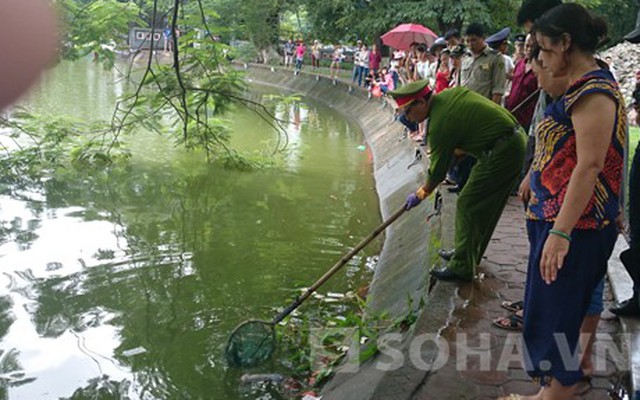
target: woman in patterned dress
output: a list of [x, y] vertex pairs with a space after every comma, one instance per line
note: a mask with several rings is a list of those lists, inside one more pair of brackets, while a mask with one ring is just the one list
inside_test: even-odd
[[511, 395], [503, 399], [542, 400], [565, 400], [574, 398], [577, 384], [584, 376], [580, 365], [579, 336], [581, 324], [586, 314], [594, 288], [603, 277], [617, 237], [615, 219], [618, 214], [624, 164], [624, 145], [626, 141], [626, 114], [623, 98], [616, 82], [610, 72], [599, 68], [594, 57], [595, 50], [607, 33], [606, 21], [593, 16], [580, 5], [573, 3], [558, 6], [550, 10], [535, 22], [535, 34], [540, 49], [539, 62], [555, 76], [567, 76], [570, 83], [563, 97], [548, 108], [536, 131], [536, 149], [531, 171], [531, 197], [527, 213], [527, 227], [531, 246], [525, 294], [523, 339], [528, 355], [525, 359], [526, 371], [542, 385], [540, 392], [534, 396]]

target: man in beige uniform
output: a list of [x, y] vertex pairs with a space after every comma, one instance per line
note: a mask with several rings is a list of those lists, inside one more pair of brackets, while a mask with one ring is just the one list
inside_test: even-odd
[[500, 105], [505, 91], [506, 81], [504, 59], [502, 55], [497, 51], [490, 48], [485, 42], [484, 33], [482, 26], [474, 23], [469, 25], [466, 31], [465, 39], [471, 54], [463, 60], [461, 73], [462, 85], [490, 99]]

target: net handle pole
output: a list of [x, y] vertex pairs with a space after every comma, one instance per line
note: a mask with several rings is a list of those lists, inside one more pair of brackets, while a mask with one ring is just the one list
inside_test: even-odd
[[361, 250], [367, 245], [405, 212], [405, 207], [404, 205], [377, 227], [375, 229], [372, 233], [360, 242], [350, 251], [345, 255], [334, 265], [304, 293], [298, 297], [286, 308], [274, 318], [271, 322], [274, 325], [280, 322], [308, 298], [313, 293], [330, 278], [342, 267], [349, 261]]
[[511, 110], [507, 110], [513, 113], [517, 111], [529, 102], [536, 96], [540, 93], [541, 90], [542, 89], [538, 88], [522, 101]]

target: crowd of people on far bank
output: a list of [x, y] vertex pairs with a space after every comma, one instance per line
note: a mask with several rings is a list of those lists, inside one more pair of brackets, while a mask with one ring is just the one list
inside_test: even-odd
[[[524, 34], [515, 35], [515, 52], [508, 55], [510, 28], [486, 37], [482, 26], [471, 22], [462, 34], [452, 29], [429, 45], [418, 43], [392, 52], [389, 63], [384, 66], [377, 46], [357, 42], [352, 81], [378, 95], [389, 95], [397, 103], [396, 117], [416, 139], [428, 147], [429, 161], [427, 182], [406, 198], [406, 211], [416, 207], [444, 182], [455, 184], [449, 190], [457, 193], [454, 250], [440, 249], [441, 264], [429, 271], [435, 280], [471, 282], [510, 194], [518, 194], [524, 204], [530, 248], [524, 300], [502, 303], [513, 314], [493, 321], [495, 328], [522, 331], [528, 357], [524, 360], [528, 374], [542, 385], [539, 393], [533, 396], [509, 395], [504, 400], [568, 400], [581, 393], [580, 384], [589, 380], [592, 373], [591, 348], [603, 305], [604, 276], [620, 229], [625, 229], [623, 188], [628, 186], [630, 248], [620, 256], [635, 284], [632, 298], [610, 310], [618, 315], [640, 317], [640, 195], [640, 154], [636, 148], [629, 180], [625, 182], [628, 124], [626, 107], [612, 67], [595, 55], [607, 36], [607, 22], [574, 3], [562, 4], [561, 0], [524, 0], [516, 19]], [[293, 53], [299, 70], [306, 50], [301, 42]], [[634, 108], [640, 108], [640, 88], [634, 92]], [[640, 33], [631, 33], [626, 40], [640, 43]], [[332, 61], [339, 64], [342, 59], [339, 46]], [[567, 360], [564, 348], [581, 357]]]
[[[391, 91], [409, 83], [419, 80], [428, 80], [437, 94], [450, 87], [463, 86], [478, 90], [511, 110], [516, 109], [516, 114], [527, 120], [533, 113], [536, 99], [527, 97], [537, 90], [536, 78], [531, 71], [530, 64], [525, 56], [525, 34], [515, 35], [515, 50], [512, 55], [508, 55], [511, 29], [507, 28], [485, 38], [484, 28], [479, 24], [472, 24], [467, 27], [464, 37], [457, 29], [452, 29], [429, 45], [425, 43], [412, 43], [408, 49], [392, 49], [388, 57], [383, 57], [377, 44], [368, 45], [359, 39], [349, 56], [353, 66], [350, 81], [355, 85], [366, 88], [372, 97], [380, 97]], [[310, 49], [305, 45], [304, 40], [289, 39], [283, 46], [283, 66], [294, 68], [297, 75], [310, 56], [312, 71], [318, 70], [323, 56], [322, 45], [315, 39]], [[476, 77], [477, 73], [464, 74], [463, 69], [469, 67], [477, 49], [482, 49], [493, 62], [491, 66], [491, 82]], [[336, 80], [346, 57], [345, 48], [339, 43], [332, 47], [329, 68], [330, 72], [329, 79]], [[419, 141], [424, 139], [424, 125], [411, 124], [400, 116], [399, 120], [407, 126], [413, 139]], [[464, 39], [477, 38], [466, 46]], [[500, 67], [496, 66], [497, 61], [504, 64]], [[504, 70], [503, 74], [497, 72]], [[513, 85], [515, 90], [510, 90]]]

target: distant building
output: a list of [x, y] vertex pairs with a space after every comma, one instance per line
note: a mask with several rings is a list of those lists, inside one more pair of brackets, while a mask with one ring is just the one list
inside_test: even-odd
[[[146, 28], [136, 28], [131, 29], [129, 33], [129, 46], [132, 51], [143, 50], [147, 50], [151, 48], [152, 39], [151, 37], [152, 29]], [[153, 48], [157, 50], [162, 50], [164, 47], [164, 38], [161, 28], [156, 28], [153, 32]]]

